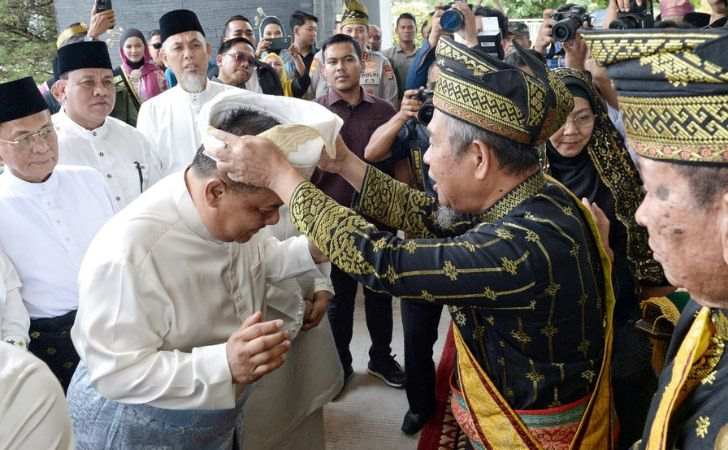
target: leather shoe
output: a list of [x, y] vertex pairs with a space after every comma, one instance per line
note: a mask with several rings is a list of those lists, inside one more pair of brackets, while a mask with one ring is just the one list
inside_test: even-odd
[[404, 419], [401, 428], [402, 432], [408, 435], [413, 435], [420, 431], [423, 427], [430, 417], [423, 414], [414, 413], [410, 410], [408, 410], [404, 417]]

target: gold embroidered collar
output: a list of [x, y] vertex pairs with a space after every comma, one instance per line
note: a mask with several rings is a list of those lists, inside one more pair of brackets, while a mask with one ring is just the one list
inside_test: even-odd
[[485, 211], [478, 215], [479, 221], [483, 223], [493, 223], [508, 215], [512, 211], [527, 199], [541, 192], [546, 182], [544, 174], [541, 170], [539, 170], [524, 181]]

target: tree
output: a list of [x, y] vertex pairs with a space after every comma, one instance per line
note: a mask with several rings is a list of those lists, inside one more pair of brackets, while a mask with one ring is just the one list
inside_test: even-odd
[[55, 53], [56, 22], [52, 0], [0, 0], [0, 82], [7, 81], [29, 75], [34, 77], [35, 81], [40, 83], [48, 79], [52, 73], [52, 60]]

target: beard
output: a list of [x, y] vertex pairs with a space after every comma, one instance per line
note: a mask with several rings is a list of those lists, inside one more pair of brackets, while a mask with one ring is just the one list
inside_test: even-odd
[[460, 216], [451, 208], [444, 206], [439, 206], [437, 210], [436, 217], [436, 221], [438, 225], [441, 229], [448, 229], [452, 227], [456, 222]]
[[204, 75], [189, 73], [183, 73], [178, 79], [180, 85], [186, 92], [193, 93], [197, 93], [202, 92], [205, 88], [206, 76]]

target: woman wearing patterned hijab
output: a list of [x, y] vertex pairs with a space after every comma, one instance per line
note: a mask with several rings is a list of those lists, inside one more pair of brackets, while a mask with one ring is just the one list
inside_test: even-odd
[[648, 340], [635, 329], [635, 321], [639, 319], [642, 288], [667, 285], [660, 265], [653, 258], [647, 243], [647, 230], [636, 223], [635, 213], [643, 197], [641, 180], [622, 138], [608, 116], [606, 105], [596, 91], [587, 72], [564, 68], [555, 70], [554, 74], [565, 84], [574, 97], [574, 107], [566, 122], [545, 145], [550, 174], [579, 196], [599, 205], [610, 221], [609, 242], [614, 254], [613, 278], [616, 300], [614, 319], [615, 333], [613, 365], [615, 400], [621, 428], [621, 443], [628, 444], [638, 440], [655, 385], [655, 377], [650, 365], [650, 346]]
[[122, 61], [121, 70], [128, 81], [140, 103], [164, 91], [167, 87], [163, 72], [154, 62], [148, 49], [147, 43], [141, 31], [130, 27], [122, 36], [120, 40], [120, 56]]

